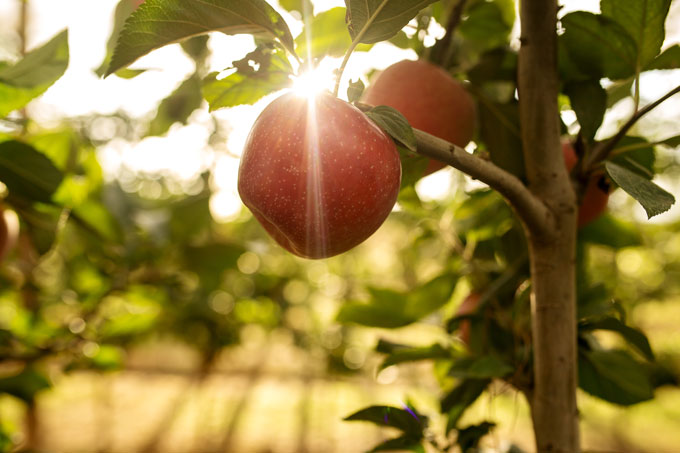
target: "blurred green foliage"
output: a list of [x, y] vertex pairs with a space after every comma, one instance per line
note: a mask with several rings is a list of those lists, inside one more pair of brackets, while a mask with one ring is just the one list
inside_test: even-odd
[[[96, 150], [107, 142], [93, 137], [89, 126], [99, 118], [65, 118], [58, 128], [46, 128], [17, 112], [62, 75], [69, 59], [65, 31], [15, 64], [0, 67], [0, 115], [7, 131], [0, 142], [0, 179], [5, 185], [3, 205], [17, 212], [21, 223], [19, 242], [0, 266], [0, 391], [30, 404], [62, 374], [81, 369], [111, 371], [124, 367], [128, 348], [154, 339], [171, 337], [198, 350], [205, 371], [221, 350], [239, 344], [246, 329], [256, 326], [264, 331], [287, 330], [298, 347], [318, 353], [330, 374], [360, 372], [364, 362], [347, 355], [355, 332], [370, 328], [396, 329], [416, 323], [436, 325], [445, 341], [423, 344], [402, 344], [383, 339], [374, 346], [385, 367], [416, 361], [431, 361], [441, 388], [439, 417], [446, 418], [446, 432], [434, 441], [426, 417], [412, 407], [369, 406], [346, 418], [396, 428], [403, 434], [375, 447], [374, 451], [399, 448], [419, 451], [428, 443], [442, 451], [473, 451], [495, 423], [464, 424], [464, 413], [497, 378], [528, 394], [533, 387], [528, 254], [522, 226], [501, 196], [485, 188], [469, 190], [463, 182], [442, 202], [422, 202], [413, 186], [424, 169], [422, 160], [404, 157], [404, 172], [414, 175], [399, 195], [399, 206], [375, 238], [351, 252], [320, 263], [297, 259], [276, 246], [247, 212], [227, 224], [212, 219], [210, 171], [196, 177], [199, 193], [176, 194], [170, 175], [129, 174], [138, 189], [150, 181], [161, 185], [161, 197], [147, 197], [118, 180], [105, 179]], [[678, 384], [680, 345], [653, 351], [646, 334], [629, 314], [649, 302], [680, 298], [680, 224], [642, 225], [612, 211], [580, 230], [578, 251], [579, 385], [584, 391], [613, 404], [630, 405], [653, 398], [657, 386]], [[380, 26], [371, 25], [362, 42], [371, 43], [386, 39], [441, 64], [454, 75], [466, 81], [480, 108], [476, 152], [522, 179], [525, 175], [520, 142], [516, 89], [517, 52], [508, 40], [515, 20], [512, 0], [468, 1], [461, 12], [454, 1], [422, 1], [403, 26], [409, 2], [392, 1]], [[563, 17], [559, 41], [564, 110], [573, 111], [578, 121], [576, 140], [581, 158], [600, 144], [595, 138], [608, 106], [632, 95], [633, 80], [651, 67], [678, 68], [671, 50], [661, 53], [658, 14], [651, 21], [619, 22], [640, 4], [632, 0], [617, 2], [617, 10], [603, 0], [603, 14], [576, 12]], [[232, 64], [236, 72], [218, 80], [217, 73], [207, 74], [209, 52], [205, 36], [182, 41], [184, 50], [195, 63], [194, 72], [160, 103], [156, 115], [138, 128], [148, 135], [164, 135], [175, 122], [185, 124], [206, 99], [211, 110], [254, 102], [289, 83], [294, 60], [285, 54], [295, 45], [301, 57], [341, 56], [365, 20], [359, 3], [348, 2], [352, 20], [347, 33], [344, 7], [322, 12], [307, 23], [315, 30], [309, 43], [302, 34], [294, 41], [278, 12], [257, 20], [258, 48]], [[667, 210], [672, 198], [651, 182], [655, 172], [677, 172], [677, 166], [662, 146], [677, 146], [677, 135], [660, 145], [631, 133], [620, 141], [606, 169], [613, 180], [654, 214]], [[115, 26], [101, 74], [114, 56], [114, 44], [131, 9], [125, 0], [116, 11]], [[425, 45], [430, 23], [458, 25], [431, 47]], [[129, 34], [114, 68], [118, 76], [141, 52], [131, 50]], [[457, 306], [470, 292], [481, 296], [472, 313], [456, 313]], [[0, 451], [13, 448], [8, 426], [0, 424]], [[132, 131], [140, 119], [114, 116], [122, 131]], [[622, 81], [623, 90], [603, 89], [603, 77]], [[129, 31], [155, 13], [144, 5]], [[294, 11], [309, 10], [302, 1], [284, 1], [280, 5]], [[463, 344], [457, 336], [463, 322], [470, 326], [469, 344]], [[195, 35], [192, 28], [177, 28], [171, 41]], [[641, 41], [636, 31], [656, 30], [651, 39]], [[238, 20], [225, 12], [233, 30], [240, 31]], [[670, 2], [656, 2], [664, 18]], [[169, 43], [144, 42], [147, 50]], [[258, 9], [271, 10], [264, 1], [257, 1]], [[620, 51], [616, 56], [609, 49], [613, 42]], [[146, 0], [161, 7], [164, 0]]]

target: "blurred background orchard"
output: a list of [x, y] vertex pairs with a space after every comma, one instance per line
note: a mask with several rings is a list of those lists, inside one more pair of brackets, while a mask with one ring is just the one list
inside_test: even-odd
[[[278, 94], [269, 95], [252, 104], [209, 112], [200, 92], [200, 78], [231, 65], [255, 49], [255, 40], [249, 35], [228, 36], [217, 33], [158, 49], [117, 74], [101, 79], [122, 21], [134, 7], [132, 0], [0, 0], [0, 61], [11, 63], [53, 39], [54, 56], [32, 96], [44, 92], [20, 110], [8, 109], [0, 87], [0, 141], [19, 138], [49, 159], [64, 177], [47, 173], [27, 176], [40, 189], [55, 183], [57, 205], [7, 200], [22, 221], [18, 242], [0, 264], [0, 451], [99, 452], [359, 452], [390, 436], [390, 431], [341, 419], [369, 404], [414, 405], [430, 417], [433, 428], [447, 423], [438, 413], [442, 386], [451, 379], [436, 360], [381, 366], [390, 344], [441, 345], [461, 353], [466, 347], [441, 327], [479, 282], [479, 275], [496, 269], [516, 223], [506, 205], [478, 183], [449, 168], [419, 180], [411, 197], [403, 196], [388, 220], [370, 239], [348, 253], [318, 262], [297, 258], [277, 246], [242, 205], [235, 190], [238, 160], [249, 129], [259, 112]], [[680, 372], [680, 206], [648, 221], [641, 207], [619, 190], [612, 194], [607, 214], [581, 231], [586, 274], [605, 287], [630, 324], [645, 332], [659, 361]], [[654, 399], [627, 406], [604, 402], [582, 391], [579, 396], [585, 451], [680, 453], [680, 391], [675, 385], [656, 388]], [[505, 383], [493, 384], [463, 416], [467, 422], [492, 420], [498, 427], [483, 440], [484, 451], [532, 451], [530, 415], [524, 397]], [[345, 74], [368, 82], [370, 73], [431, 47], [444, 32], [430, 9], [403, 31], [407, 43], [384, 42], [353, 55]], [[472, 10], [464, 18], [458, 38], [471, 66], [495, 36], [518, 46], [518, 31], [510, 0], [489, 2], [505, 12], [506, 22], [493, 22]], [[680, 98], [674, 97], [635, 126], [651, 142], [676, 134]], [[417, 304], [410, 314], [383, 312], [384, 329], [377, 318], [362, 322], [351, 309], [386, 287], [397, 304]], [[677, 148], [658, 146], [654, 166], [663, 172], [656, 181], [672, 193], [680, 193]], [[653, 101], [677, 84], [679, 71], [651, 71], [641, 76], [642, 103]], [[630, 114], [634, 100], [624, 96], [607, 113], [600, 136], [607, 136]], [[294, 1], [271, 2], [297, 36], [304, 27]], [[407, 301], [410, 290], [439, 276], [450, 276], [444, 299], [423, 291]], [[665, 48], [680, 43], [680, 3], [674, 2], [667, 20]], [[347, 47], [346, 29], [318, 23], [319, 36]], [[344, 14], [341, 0], [313, 0], [313, 13]], [[332, 72], [341, 59], [330, 55], [319, 62], [322, 83], [332, 86]], [[574, 10], [598, 11], [598, 1], [564, 0], [561, 15]], [[599, 343], [618, 345], [621, 338], [610, 332], [597, 332]], [[561, 119], [572, 127], [577, 117], [565, 102]]]

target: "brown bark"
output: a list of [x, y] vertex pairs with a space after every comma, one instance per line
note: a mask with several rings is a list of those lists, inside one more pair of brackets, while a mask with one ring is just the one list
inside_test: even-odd
[[558, 93], [556, 26], [557, 0], [521, 0], [522, 45], [519, 57], [519, 96], [523, 146], [530, 189], [549, 209], [554, 219], [554, 229], [538, 231], [528, 225], [532, 283], [532, 326], [534, 350], [534, 371], [535, 385], [530, 402], [532, 411], [537, 451], [541, 453], [553, 452], [570, 453], [580, 452], [578, 417], [576, 401], [577, 371], [575, 256], [576, 234], [576, 198], [565, 167], [560, 146], [557, 99]]

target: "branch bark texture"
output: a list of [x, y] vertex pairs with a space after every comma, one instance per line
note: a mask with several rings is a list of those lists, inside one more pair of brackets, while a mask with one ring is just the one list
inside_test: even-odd
[[487, 184], [506, 198], [517, 212], [520, 218], [531, 228], [544, 234], [548, 234], [553, 225], [551, 212], [517, 177], [488, 161], [473, 155], [458, 147], [444, 140], [420, 130], [414, 129], [417, 142], [417, 149], [418, 153], [445, 163]]
[[576, 245], [576, 197], [564, 164], [559, 136], [556, 16], [557, 0], [522, 0], [520, 8], [521, 34], [518, 81], [522, 139], [529, 187], [533, 194], [547, 206], [554, 220], [553, 228], [548, 231], [526, 224], [529, 239], [532, 283], [532, 326], [534, 353], [534, 378], [535, 386], [530, 398], [537, 452], [576, 453], [580, 451], [578, 417], [576, 401], [577, 373], [575, 251]]

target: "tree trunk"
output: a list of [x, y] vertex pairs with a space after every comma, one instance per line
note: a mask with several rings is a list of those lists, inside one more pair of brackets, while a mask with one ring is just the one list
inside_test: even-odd
[[565, 166], [560, 144], [559, 129], [556, 23], [557, 0], [521, 0], [522, 46], [520, 50], [518, 83], [523, 146], [530, 190], [549, 208], [551, 228], [540, 231], [527, 225], [530, 249], [532, 287], [532, 324], [534, 351], [534, 371], [535, 385], [530, 402], [538, 453], [575, 453], [580, 452], [578, 418], [576, 402], [577, 372], [575, 255], [576, 241], [576, 198]]

